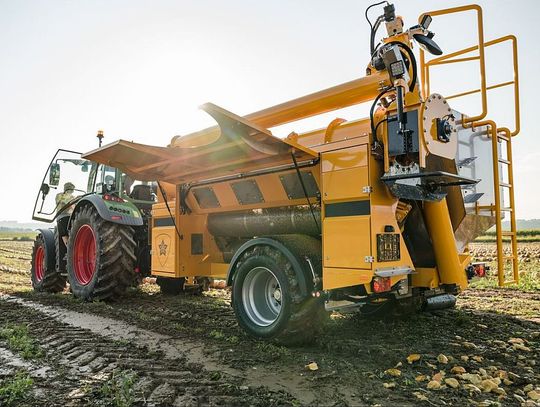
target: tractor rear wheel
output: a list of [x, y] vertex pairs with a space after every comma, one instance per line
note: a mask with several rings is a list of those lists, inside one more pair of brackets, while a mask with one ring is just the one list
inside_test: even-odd
[[41, 232], [35, 239], [32, 252], [31, 267], [31, 277], [32, 285], [35, 291], [54, 293], [60, 292], [65, 288], [66, 280], [56, 269], [56, 260], [55, 245], [49, 239], [49, 244], [46, 244], [45, 238]]
[[68, 278], [73, 294], [77, 297], [86, 300], [104, 300], [122, 294], [128, 286], [130, 272], [134, 273], [136, 258], [135, 253], [136, 245], [133, 239], [133, 230], [128, 226], [108, 222], [101, 218], [93, 206], [86, 206], [75, 214], [69, 237], [67, 253], [67, 266]]
[[304, 296], [300, 292], [298, 278], [290, 262], [282, 252], [270, 246], [256, 246], [252, 249], [245, 252], [239, 262], [239, 266], [234, 276], [232, 292], [232, 304], [239, 324], [247, 333], [256, 338], [270, 340], [289, 345], [301, 343], [312, 340], [320, 327], [324, 309], [323, 304], [320, 299]]
[[178, 295], [184, 291], [184, 288], [186, 279], [182, 277], [183, 278], [177, 278], [157, 277], [156, 282], [160, 288], [161, 292], [165, 295], [173, 296]]

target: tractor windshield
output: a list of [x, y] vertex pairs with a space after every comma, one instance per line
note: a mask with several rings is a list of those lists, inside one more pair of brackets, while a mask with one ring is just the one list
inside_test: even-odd
[[90, 161], [81, 158], [81, 153], [65, 150], [58, 150], [51, 162], [44, 177], [36, 199], [33, 215], [34, 220], [49, 222], [53, 221], [58, 214], [71, 212], [72, 204], [79, 197], [89, 192], [89, 188], [93, 183], [92, 176], [95, 176], [95, 164]]

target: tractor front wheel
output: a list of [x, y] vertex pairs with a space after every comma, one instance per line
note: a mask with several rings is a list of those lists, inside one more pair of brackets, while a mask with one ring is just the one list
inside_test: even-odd
[[38, 234], [35, 240], [32, 252], [31, 267], [31, 277], [32, 285], [35, 291], [54, 293], [61, 292], [64, 288], [67, 280], [56, 270], [56, 257], [54, 241], [50, 238], [55, 235], [50, 231], [51, 236], [48, 240], [48, 245], [43, 233]]
[[67, 256], [67, 264], [68, 278], [73, 294], [77, 297], [86, 300], [102, 300], [109, 299], [124, 292], [129, 282], [125, 275], [133, 273], [136, 260], [135, 252], [136, 246], [134, 241], [132, 227], [108, 222], [101, 218], [93, 206], [86, 206], [75, 214], [69, 237]]

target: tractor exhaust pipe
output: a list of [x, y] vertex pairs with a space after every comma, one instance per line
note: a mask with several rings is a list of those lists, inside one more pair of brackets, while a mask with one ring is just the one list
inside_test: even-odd
[[425, 303], [424, 310], [429, 311], [451, 308], [456, 305], [456, 296], [449, 294], [443, 294], [427, 298]]

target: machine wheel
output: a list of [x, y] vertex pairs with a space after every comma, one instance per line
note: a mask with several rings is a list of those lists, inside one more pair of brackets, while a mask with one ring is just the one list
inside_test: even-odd
[[185, 277], [179, 278], [156, 277], [156, 282], [159, 286], [161, 291], [164, 295], [168, 295], [173, 296], [178, 295], [184, 291]]
[[66, 281], [65, 278], [56, 271], [56, 261], [55, 248], [52, 244], [46, 245], [44, 236], [40, 233], [35, 240], [32, 253], [31, 266], [31, 279], [33, 287], [35, 291], [54, 293], [60, 292], [64, 289]]
[[[58, 229], [56, 228], [54, 229], [55, 249], [55, 259], [56, 263], [55, 265], [55, 269], [58, 274], [65, 276], [67, 270], [67, 262], [66, 258], [67, 248], [63, 242], [61, 236], [59, 236]], [[65, 282], [65, 277], [64, 278], [64, 284]]]
[[126, 275], [133, 272], [136, 259], [135, 254], [136, 246], [132, 236], [132, 228], [122, 225], [108, 222], [102, 219], [93, 206], [86, 206], [76, 213], [70, 232], [67, 253], [67, 264], [68, 278], [73, 294], [77, 297], [86, 300], [104, 300], [123, 293], [128, 285]]
[[307, 298], [301, 295], [296, 275], [290, 262], [279, 250], [268, 246], [255, 246], [241, 257], [233, 282], [232, 295], [233, 299], [232, 304], [239, 324], [249, 335], [262, 339], [271, 340], [288, 345], [301, 343], [314, 339], [316, 333], [319, 328], [324, 308], [321, 300], [310, 297]]

